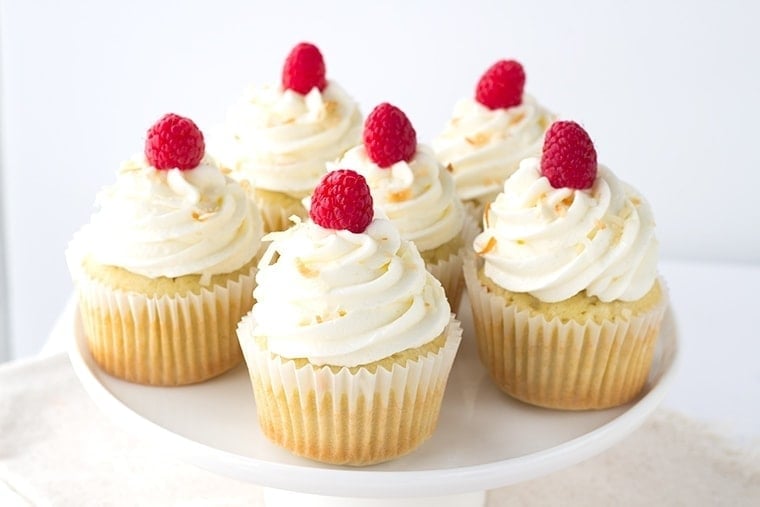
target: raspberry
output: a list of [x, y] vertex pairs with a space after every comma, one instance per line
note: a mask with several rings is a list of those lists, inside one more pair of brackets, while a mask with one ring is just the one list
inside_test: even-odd
[[327, 173], [319, 183], [311, 197], [310, 216], [313, 221], [323, 227], [329, 229], [348, 230], [355, 233], [360, 233], [364, 231], [373, 219], [373, 201], [369, 187], [364, 177], [350, 169], [339, 169]]
[[398, 108], [388, 103], [382, 103], [373, 109], [365, 121], [363, 136], [364, 146], [371, 160], [382, 168], [387, 168], [402, 160], [409, 162], [417, 151], [417, 142], [416, 133], [407, 116]]
[[322, 92], [327, 85], [325, 64], [320, 50], [313, 44], [303, 42], [296, 45], [291, 51], [287, 57], [284, 64], [282, 74], [282, 85], [284, 89], [289, 89], [304, 95], [311, 91], [312, 88], [316, 87]]
[[546, 133], [541, 161], [541, 172], [549, 181], [554, 188], [568, 187], [575, 189], [587, 189], [592, 187], [596, 178], [597, 170], [597, 155], [593, 143], [588, 134], [580, 125], [571, 121], [557, 121], [552, 124]]
[[490, 109], [508, 108], [522, 104], [522, 98], [526, 77], [522, 65], [514, 60], [500, 60], [491, 66], [481, 77], [476, 88], [476, 100]]
[[145, 155], [149, 163], [157, 169], [168, 169], [177, 168], [181, 170], [187, 170], [197, 167], [205, 152], [205, 144], [203, 134], [192, 120], [170, 113], [162, 117], [148, 130], [145, 145]]

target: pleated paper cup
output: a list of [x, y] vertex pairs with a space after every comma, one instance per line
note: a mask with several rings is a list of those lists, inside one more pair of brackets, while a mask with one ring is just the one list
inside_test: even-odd
[[475, 222], [480, 232], [482, 230], [483, 214], [488, 203], [493, 202], [498, 195], [498, 191], [486, 196], [482, 196], [478, 198], [463, 200], [464, 207], [468, 214]]
[[260, 212], [263, 226], [263, 233], [286, 230], [294, 224], [289, 218], [295, 214], [305, 220], [308, 216], [308, 212], [300, 200], [278, 192], [255, 189], [248, 185], [246, 189], [249, 195], [256, 205]]
[[295, 361], [272, 354], [252, 337], [254, 324], [249, 314], [241, 321], [238, 332], [253, 387], [260, 427], [270, 440], [297, 455], [325, 463], [361, 466], [387, 461], [413, 451], [431, 436], [436, 426], [447, 381], [462, 334], [460, 325], [453, 316], [447, 328], [445, 343], [439, 349], [406, 361], [393, 363], [390, 370], [380, 364], [373, 370], [363, 367], [353, 368], [304, 364], [299, 367]]
[[132, 382], [160, 386], [170, 386], [197, 383], [224, 373], [241, 362], [242, 355], [235, 332], [238, 321], [252, 308], [256, 268], [254, 262], [242, 270], [238, 276], [230, 279], [226, 284], [200, 288], [198, 293], [154, 296], [113, 288], [89, 276], [83, 269], [75, 279], [83, 327], [92, 356], [102, 369], [113, 376]]
[[550, 408], [572, 410], [601, 409], [622, 405], [633, 400], [639, 395], [647, 380], [661, 324], [667, 305], [667, 293], [663, 282], [658, 280], [662, 292], [659, 302], [650, 310], [630, 317], [597, 323], [593, 321], [580, 322], [555, 318], [549, 321], [542, 315], [508, 304], [504, 298], [489, 291], [478, 279], [479, 260], [470, 255], [465, 262], [465, 278], [472, 309], [479, 355], [481, 361], [498, 387], [511, 396], [527, 403]]
[[463, 273], [463, 262], [468, 253], [472, 248], [472, 244], [475, 237], [480, 231], [477, 223], [467, 214], [466, 214], [460, 235], [463, 239], [463, 244], [457, 251], [453, 252], [445, 259], [434, 262], [426, 262], [426, 268], [437, 279], [441, 282], [452, 310], [457, 313], [465, 285]]

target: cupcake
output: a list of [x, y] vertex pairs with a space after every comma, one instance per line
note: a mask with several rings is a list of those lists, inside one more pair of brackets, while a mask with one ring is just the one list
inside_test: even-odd
[[531, 158], [522, 161], [517, 171], [504, 183], [503, 191], [485, 211], [482, 232], [473, 243], [476, 255], [466, 261], [465, 276], [472, 307], [480, 358], [496, 384], [506, 393], [527, 403], [552, 408], [576, 410], [608, 408], [626, 403], [637, 397], [646, 383], [667, 302], [666, 287], [657, 274], [658, 244], [654, 234], [655, 224], [650, 206], [636, 190], [618, 179], [608, 168], [597, 164], [595, 149], [587, 133], [575, 122], [555, 122], [548, 131], [541, 159]]
[[405, 114], [393, 105], [384, 103], [376, 107], [366, 119], [363, 135], [364, 143], [349, 150], [333, 167], [351, 167], [364, 176], [370, 188], [376, 208], [398, 228], [402, 238], [415, 243], [429, 271], [441, 281], [452, 308], [457, 311], [464, 285], [461, 263], [478, 229], [477, 223], [467, 215], [461, 202], [456, 195], [451, 175], [439, 164], [430, 148], [417, 142], [416, 132]]
[[504, 180], [516, 170], [521, 160], [540, 154], [545, 132], [555, 117], [528, 95], [524, 94], [525, 74], [521, 64], [513, 60], [500, 60], [490, 67], [480, 79], [476, 87], [475, 98], [464, 98], [455, 105], [453, 113], [444, 130], [432, 143], [435, 153], [442, 164], [451, 170], [457, 193], [479, 222], [485, 204], [492, 201], [500, 190]]
[[372, 201], [365, 179], [352, 170], [337, 170], [326, 175], [315, 191], [311, 204], [309, 221], [299, 222], [288, 230], [266, 235], [271, 243], [260, 261], [255, 294], [256, 304], [239, 325], [238, 334], [250, 375], [261, 429], [270, 440], [297, 455], [332, 464], [367, 465], [389, 460], [413, 451], [434, 432], [446, 383], [461, 337], [461, 329], [451, 312], [440, 283], [427, 270], [414, 244], [403, 240], [390, 221], [373, 217]]
[[221, 374], [240, 363], [243, 357], [235, 334], [237, 322], [252, 306], [256, 267], [262, 232], [258, 212], [239, 184], [223, 174], [213, 160], [206, 156], [203, 135], [192, 120], [168, 113], [148, 130], [144, 156], [137, 156], [122, 165], [115, 184], [102, 190], [97, 199], [98, 210], [94, 213], [89, 224], [76, 233], [67, 251], [67, 258], [77, 292], [83, 327], [93, 359], [110, 375], [136, 383], [167, 386], [196, 383]]
[[262, 212], [265, 232], [282, 230], [290, 226], [289, 216], [308, 216], [301, 199], [310, 195], [324, 173], [326, 162], [334, 160], [360, 141], [362, 117], [357, 105], [336, 82], [326, 79], [325, 64], [318, 48], [310, 43], [300, 43], [294, 47], [286, 59], [282, 73], [281, 84], [249, 88], [241, 99], [229, 109], [225, 123], [212, 141], [212, 152], [232, 177], [242, 182]]

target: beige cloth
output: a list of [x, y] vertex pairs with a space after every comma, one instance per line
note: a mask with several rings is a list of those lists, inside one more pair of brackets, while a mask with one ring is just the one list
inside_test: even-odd
[[[48, 358], [0, 365], [0, 506], [7, 507], [19, 505], [92, 506], [150, 505], [217, 506], [261, 505], [261, 493], [259, 487], [215, 475], [175, 460], [141, 440], [117, 428], [99, 411], [80, 386], [66, 357], [59, 355]], [[557, 505], [581, 506], [700, 505], [760, 506], [760, 445], [739, 446], [702, 424], [661, 408], [637, 431], [615, 447], [583, 463], [538, 479], [492, 491], [488, 498], [488, 506]]]

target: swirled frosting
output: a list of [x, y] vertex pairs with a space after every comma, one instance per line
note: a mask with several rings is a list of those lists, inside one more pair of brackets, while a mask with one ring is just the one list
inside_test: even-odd
[[424, 145], [418, 145], [416, 154], [409, 162], [401, 161], [385, 169], [381, 168], [371, 160], [362, 144], [348, 151], [337, 163], [328, 165], [329, 169], [350, 168], [364, 176], [371, 190], [375, 206], [398, 228], [403, 238], [414, 242], [420, 251], [431, 250], [449, 241], [461, 232], [465, 213], [461, 201], [457, 198], [451, 176], [436, 160], [431, 149]]
[[103, 265], [116, 266], [147, 277], [176, 277], [191, 274], [206, 276], [233, 272], [249, 262], [259, 249], [262, 234], [259, 214], [238, 183], [222, 174], [215, 162], [206, 156], [196, 168], [189, 170], [156, 170], [141, 155], [123, 164], [114, 185], [105, 188], [97, 195], [96, 204], [99, 208], [93, 215], [89, 224], [80, 232], [78, 241], [85, 241], [80, 247], [94, 261]]
[[541, 153], [545, 132], [556, 117], [536, 102], [532, 97], [524, 94], [522, 104], [513, 107], [492, 110], [470, 98], [460, 100], [455, 106], [452, 116], [442, 133], [433, 141], [432, 145], [440, 162], [445, 166], [450, 165], [458, 194], [463, 200], [486, 198], [500, 190], [505, 179], [516, 170], [521, 160]]
[[658, 244], [654, 232], [655, 224], [651, 208], [642, 196], [603, 166], [599, 165], [596, 181], [591, 189], [553, 188], [546, 177], [541, 175], [539, 158], [530, 158], [523, 161], [518, 169], [504, 184], [503, 191], [487, 209], [484, 218], [484, 231], [474, 240], [474, 248], [484, 259], [484, 274], [501, 287], [513, 292], [526, 292], [545, 302], [562, 301], [582, 291], [603, 301], [621, 300], [630, 301], [640, 299], [651, 289], [657, 276]]
[[314, 365], [328, 364], [348, 367], [371, 363], [410, 348], [420, 347], [434, 339], [443, 332], [450, 318], [450, 308], [440, 283], [426, 271], [423, 261], [414, 245], [401, 239], [395, 227], [388, 220], [375, 218], [364, 233], [325, 229], [310, 221], [297, 224], [286, 231], [271, 233], [264, 238], [273, 240], [260, 263], [254, 295], [257, 302], [253, 308], [254, 336], [265, 337], [270, 351], [286, 358], [306, 358]]
[[210, 151], [216, 155], [224, 167], [230, 169], [232, 178], [249, 181], [254, 187], [288, 194], [296, 198], [302, 198], [310, 194], [325, 172], [325, 163], [334, 160], [361, 140], [362, 117], [357, 105], [337, 83], [328, 80], [328, 86], [322, 91], [315, 87], [305, 95], [277, 86], [250, 87], [242, 98], [228, 112], [225, 125], [212, 138]]

